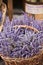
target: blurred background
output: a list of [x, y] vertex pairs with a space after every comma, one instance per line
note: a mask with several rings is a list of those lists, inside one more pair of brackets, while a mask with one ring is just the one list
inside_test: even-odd
[[[23, 9], [23, 0], [12, 0], [13, 4], [13, 8], [16, 9]], [[4, 4], [5, 2], [7, 6], [7, 4], [8, 0], [3, 0]]]

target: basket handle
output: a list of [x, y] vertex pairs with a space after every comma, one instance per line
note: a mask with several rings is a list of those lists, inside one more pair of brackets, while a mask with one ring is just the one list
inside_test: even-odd
[[7, 9], [6, 4], [2, 3], [2, 19], [1, 23], [2, 23], [0, 27], [0, 31], [1, 33], [3, 26], [4, 21], [5, 22], [6, 13]]

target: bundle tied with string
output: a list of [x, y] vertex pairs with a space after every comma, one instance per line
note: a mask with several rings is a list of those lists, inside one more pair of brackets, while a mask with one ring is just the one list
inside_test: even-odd
[[2, 2], [2, 4], [0, 6], [1, 11], [0, 12], [2, 12], [1, 15], [2, 15], [0, 23], [0, 32], [2, 30], [4, 22], [5, 22], [6, 13], [7, 9], [6, 4]]
[[[3, 54], [0, 54], [1, 58], [4, 60], [5, 64], [6, 65], [43, 65], [43, 51], [40, 51], [40, 53], [35, 55], [36, 56], [34, 56], [27, 58], [22, 58], [24, 57], [20, 58], [12, 58], [8, 56], [4, 56]], [[19, 27], [23, 28], [34, 31], [35, 33], [39, 33], [39, 31], [37, 29], [30, 26], [24, 25], [16, 25], [15, 24], [14, 29], [16, 28], [17, 29]]]

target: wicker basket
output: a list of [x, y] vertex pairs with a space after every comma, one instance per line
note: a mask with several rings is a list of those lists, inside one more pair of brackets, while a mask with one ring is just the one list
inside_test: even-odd
[[6, 13], [7, 9], [6, 4], [2, 3], [1, 5], [2, 17], [0, 29], [0, 32], [3, 26], [3, 22], [4, 23], [6, 18], [4, 17], [6, 17]]
[[[23, 59], [25, 58], [14, 58], [6, 57], [2, 55], [1, 56], [2, 60], [3, 59], [5, 63], [5, 65], [43, 65], [43, 51], [40, 51], [40, 54], [38, 54], [32, 57], [25, 59], [27, 58]], [[33, 30], [35, 32], [40, 32], [38, 30], [30, 26], [24, 25], [15, 25], [14, 28], [20, 27], [30, 29], [28, 30]]]
[[[3, 54], [0, 55], [3, 60], [4, 60], [5, 64], [6, 65], [43, 65], [43, 51], [40, 51], [40, 54], [38, 54], [32, 57], [25, 59], [27, 58], [23, 59], [25, 58], [12, 58], [1, 55]], [[38, 32], [39, 32], [37, 29], [30, 26], [24, 25], [15, 25], [14, 28], [20, 27], [30, 29], [28, 30], [32, 30], [37, 33]]]
[[43, 65], [43, 51], [41, 51], [39, 55], [35, 55], [35, 56], [27, 59], [21, 58], [14, 58], [16, 59], [12, 58], [1, 56], [5, 63], [5, 65]]

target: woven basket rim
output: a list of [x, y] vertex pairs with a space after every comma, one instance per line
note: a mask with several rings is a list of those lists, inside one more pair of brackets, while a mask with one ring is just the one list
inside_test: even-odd
[[20, 29], [20, 27], [23, 28], [29, 29], [34, 31], [35, 32], [39, 32], [39, 30], [34, 27], [26, 25], [16, 25], [12, 27], [15, 28], [19, 27]]
[[1, 58], [6, 61], [17, 61], [18, 62], [26, 60], [25, 61], [27, 60], [32, 61], [34, 59], [40, 58], [43, 54], [43, 50], [41, 50], [39, 54], [37, 54], [34, 56], [27, 58], [11, 58], [7, 56], [0, 55]]

